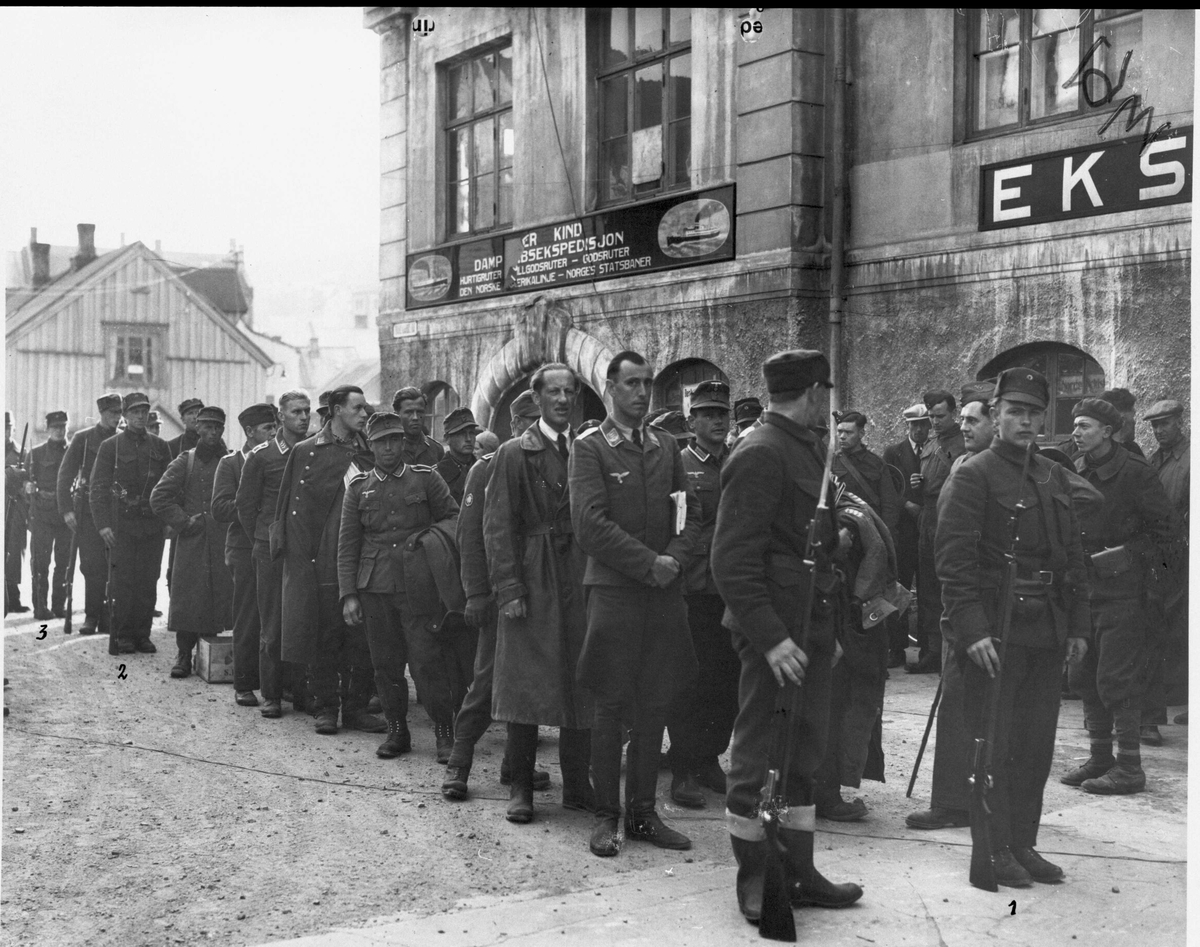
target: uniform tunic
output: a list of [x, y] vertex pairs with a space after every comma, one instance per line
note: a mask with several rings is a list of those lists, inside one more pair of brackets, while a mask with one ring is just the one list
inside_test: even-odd
[[250, 446], [248, 442], [243, 448], [220, 459], [214, 480], [212, 500], [212, 516], [217, 522], [228, 524], [224, 547], [224, 560], [233, 581], [232, 613], [234, 644], [234, 686], [237, 693], [259, 688], [259, 655], [261, 625], [257, 600], [257, 587], [253, 554], [253, 539], [237, 517], [236, 494]]
[[[213, 488], [219, 462], [227, 452], [222, 441], [209, 452], [199, 446], [185, 451], [173, 460], [151, 494], [150, 506], [163, 523], [177, 531], [175, 566], [178, 581], [173, 586], [168, 615], [168, 629], [179, 633], [216, 636], [232, 625], [233, 581], [225, 564], [225, 543], [228, 527], [211, 516]], [[201, 522], [186, 530], [190, 517], [202, 513]]]
[[408, 465], [416, 465], [436, 467], [446, 453], [445, 448], [438, 442], [423, 434], [421, 440], [416, 442], [410, 441], [407, 437], [403, 437], [401, 457], [402, 462]]
[[107, 556], [105, 546], [92, 517], [88, 481], [100, 444], [116, 432], [98, 424], [78, 433], [71, 440], [58, 471], [57, 484], [58, 513], [63, 516], [72, 512], [76, 518], [76, 537], [80, 568], [85, 580], [85, 625], [108, 633], [105, 604], [105, 585], [107, 578]]
[[89, 492], [92, 512], [97, 529], [112, 528], [116, 537], [116, 546], [109, 552], [112, 559], [115, 628], [111, 630], [119, 642], [130, 643], [137, 639], [149, 639], [164, 542], [163, 526], [150, 508], [149, 497], [171, 460], [166, 442], [153, 434], [126, 429], [101, 443], [92, 469]]
[[[829, 711], [831, 662], [835, 647], [832, 597], [837, 586], [831, 564], [823, 554], [818, 561], [816, 602], [806, 603], [806, 570], [803, 564], [810, 522], [816, 514], [824, 466], [824, 449], [815, 433], [778, 413], [767, 411], [761, 427], [744, 438], [727, 459], [721, 476], [722, 492], [712, 552], [713, 574], [726, 606], [725, 625], [730, 629], [741, 664], [739, 710], [734, 729], [726, 808], [736, 816], [753, 819], [778, 735], [772, 721], [780, 690], [764, 654], [790, 637], [801, 645], [809, 659], [801, 692], [788, 786], [789, 805], [807, 806], [813, 803], [812, 777], [825, 752]], [[818, 526], [823, 543], [837, 542], [832, 514]], [[799, 642], [803, 607], [810, 608], [811, 622], [807, 641]], [[782, 768], [782, 757], [773, 763]]]
[[938, 499], [955, 460], [966, 452], [962, 432], [956, 429], [952, 433], [931, 439], [923, 454], [921, 468], [923, 478], [920, 489], [922, 507], [918, 522], [919, 529], [917, 582], [919, 627], [918, 636], [922, 655], [927, 651], [940, 655], [942, 642], [940, 626], [943, 609], [942, 588], [937, 576], [934, 541], [937, 525]]
[[589, 694], [574, 679], [586, 632], [582, 582], [585, 558], [575, 541], [571, 524], [567, 462], [536, 424], [498, 449], [491, 466], [483, 524], [487, 561], [499, 611], [509, 602], [524, 598], [527, 614], [522, 618], [498, 617], [492, 715], [498, 721], [581, 729], [590, 727], [593, 712]]
[[456, 502], [461, 505], [464, 493], [467, 475], [474, 463], [474, 457], [465, 465], [459, 462], [448, 450], [437, 464], [435, 468], [447, 485]]
[[6, 494], [5, 553], [6, 608], [19, 604], [19, 587], [21, 575], [21, 562], [26, 545], [29, 514], [28, 498], [24, 490], [25, 478], [18, 470], [18, 466], [23, 461], [15, 444], [10, 440], [6, 446], [6, 466], [5, 489]]
[[860, 444], [850, 451], [840, 451], [835, 454], [832, 469], [850, 491], [864, 499], [881, 518], [893, 536], [897, 536], [902, 509], [902, 500], [896, 489], [896, 484], [888, 465], [881, 457]]
[[[912, 487], [910, 480], [912, 473], [920, 473], [921, 465], [920, 454], [909, 439], [905, 439], [885, 448], [882, 456], [891, 471], [898, 473], [902, 484], [898, 502], [898, 523], [893, 535], [897, 558], [897, 580], [906, 588], [913, 589], [917, 569], [919, 540], [917, 518], [907, 507], [907, 503], [913, 503], [920, 507], [922, 501], [920, 487]], [[889, 616], [889, 645], [894, 653], [909, 645], [908, 619], [901, 615]]]
[[[986, 736], [990, 678], [965, 653], [974, 642], [998, 635], [999, 595], [1006, 553], [1012, 543], [1018, 564], [1012, 620], [1000, 675], [1000, 708], [995, 724], [992, 773], [994, 786], [989, 795], [993, 849], [1036, 846], [1044, 786], [1052, 763], [1059, 707], [1064, 644], [1067, 637], [1092, 638], [1087, 582], [1078, 522], [1071, 498], [1071, 486], [1062, 467], [1034, 454], [1024, 484], [1020, 480], [1025, 451], [1019, 446], [997, 439], [990, 448], [966, 460], [946, 483], [940, 503], [936, 540], [937, 575], [943, 584], [947, 640], [963, 674], [963, 705], [970, 738]], [[1020, 501], [1023, 505], [1013, 542], [1010, 520]]]
[[[57, 492], [58, 473], [67, 450], [67, 442], [50, 440], [31, 450], [29, 464], [30, 481], [34, 484], [31, 513], [31, 573], [33, 584], [33, 597], [35, 606], [46, 607], [48, 589], [54, 612], [60, 611], [64, 606], [66, 594], [68, 560], [70, 555], [71, 531], [58, 511]], [[52, 556], [54, 561], [54, 569], [52, 581], [48, 575]]]

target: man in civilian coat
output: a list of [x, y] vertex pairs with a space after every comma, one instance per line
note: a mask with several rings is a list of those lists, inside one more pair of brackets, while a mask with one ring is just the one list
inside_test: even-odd
[[[667, 712], [676, 693], [696, 676], [696, 662], [687, 622], [682, 570], [699, 538], [699, 508], [673, 436], [644, 427], [654, 372], [640, 354], [626, 351], [617, 354], [608, 365], [606, 391], [613, 407], [603, 423], [578, 437], [570, 453], [569, 482], [571, 517], [576, 543], [588, 557], [583, 583], [587, 588], [587, 632], [578, 667], [578, 681], [590, 689], [595, 701], [591, 758], [598, 819], [590, 841], [591, 852], [604, 858], [619, 852], [621, 723], [630, 727], [625, 794], [625, 837], [680, 851], [692, 847], [689, 838], [665, 825], [656, 813], [657, 774]], [[681, 530], [676, 528], [683, 501], [687, 509]]]
[[[904, 440], [884, 448], [883, 461], [902, 475], [903, 485], [898, 529], [894, 537], [897, 557], [898, 581], [907, 588], [912, 589], [917, 570], [918, 558], [918, 520], [921, 510], [921, 458], [927, 448], [931, 429], [928, 411], [923, 403], [917, 403], [904, 410], [903, 417], [908, 429], [908, 435]], [[909, 643], [907, 612], [891, 616], [889, 620], [890, 667], [904, 666], [906, 660], [905, 651]]]
[[[58, 472], [67, 449], [66, 434], [68, 415], [62, 410], [49, 412], [46, 416], [49, 439], [30, 451], [28, 466], [32, 487], [30, 517], [30, 568], [35, 618], [40, 621], [65, 617], [64, 609], [67, 583], [74, 578], [67, 575], [70, 553], [71, 531], [58, 512], [57, 497], [57, 482]], [[50, 571], [52, 555], [54, 562], [53, 574]]]
[[57, 474], [57, 495], [58, 511], [69, 528], [75, 532], [81, 572], [85, 581], [85, 620], [79, 631], [81, 635], [109, 632], [105, 604], [105, 586], [107, 579], [106, 548], [92, 517], [88, 481], [100, 444], [115, 433], [121, 417], [121, 397], [114, 393], [108, 393], [96, 400], [100, 420], [92, 427], [76, 433], [67, 450]]
[[564, 808], [593, 811], [594, 797], [588, 773], [591, 753], [590, 732], [593, 710], [590, 694], [576, 680], [575, 673], [587, 628], [582, 586], [584, 557], [573, 536], [568, 485], [570, 418], [581, 384], [572, 370], [562, 363], [547, 363], [534, 372], [529, 385], [541, 412], [538, 422], [499, 448], [488, 479], [484, 517], [485, 549], [498, 610], [492, 717], [508, 723], [507, 755], [513, 776], [507, 820], [526, 824], [533, 819], [533, 785], [538, 726], [558, 727]]
[[263, 698], [262, 717], [281, 718], [285, 670], [293, 686], [294, 709], [304, 710], [303, 689], [298, 696], [295, 689], [295, 679], [303, 680], [301, 669], [285, 669], [281, 656], [283, 577], [283, 560], [272, 556], [270, 538], [275, 521], [281, 482], [290, 453], [305, 436], [309, 426], [311, 407], [308, 393], [299, 389], [281, 394], [279, 403], [280, 429], [274, 437], [254, 447], [246, 457], [235, 500], [239, 522], [254, 541], [253, 557], [260, 624], [259, 675]]
[[[465, 800], [468, 794], [468, 782], [475, 746], [491, 724], [494, 667], [496, 651], [496, 604], [489, 577], [483, 527], [485, 490], [495, 450], [484, 454], [468, 473], [456, 529], [456, 540], [461, 560], [461, 579], [466, 599], [465, 622], [479, 631], [472, 681], [454, 721], [454, 742], [442, 786], [442, 793], [449, 800]], [[510, 426], [514, 437], [519, 437], [541, 416], [532, 391], [526, 389], [510, 405]], [[549, 788], [549, 773], [535, 769], [533, 785], [538, 792]], [[511, 785], [511, 768], [507, 754], [501, 764], [500, 783]]]
[[172, 462], [150, 495], [150, 507], [165, 525], [175, 530], [177, 538], [176, 564], [182, 577], [170, 599], [167, 627], [177, 635], [177, 658], [170, 672], [171, 678], [186, 678], [191, 674], [193, 652], [201, 636], [219, 634], [232, 625], [233, 581], [224, 563], [224, 543], [228, 529], [211, 516], [213, 490], [218, 464], [228, 451], [222, 438], [226, 414], [220, 407], [206, 406], [200, 409], [197, 424], [197, 445], [179, 454]]
[[283, 557], [282, 634], [281, 653], [284, 660], [308, 666], [309, 685], [317, 713], [316, 732], [327, 735], [337, 734], [339, 705], [343, 727], [377, 733], [387, 731], [385, 720], [367, 712], [372, 665], [364, 628], [345, 624], [338, 588], [338, 540], [344, 491], [351, 478], [372, 469], [375, 463], [362, 431], [366, 423], [366, 401], [361, 388], [345, 384], [329, 392], [330, 420], [317, 434], [299, 443], [288, 457], [280, 486], [271, 551], [273, 558]]
[[122, 406], [126, 429], [100, 444], [90, 477], [90, 501], [95, 522], [112, 558], [113, 575], [108, 594], [114, 598], [114, 627], [109, 631], [119, 653], [153, 653], [157, 650], [150, 639], [156, 593], [164, 542], [164, 528], [150, 507], [149, 498], [171, 459], [166, 442], [144, 430], [151, 402], [144, 393], [136, 392], [125, 395]]
[[[787, 777], [787, 809], [779, 815], [779, 837], [784, 847], [790, 902], [795, 906], [842, 907], [860, 899], [863, 891], [856, 883], [832, 884], [814, 867], [815, 798], [813, 776], [824, 755], [829, 718], [831, 670], [836, 649], [835, 604], [839, 583], [830, 558], [850, 536], [838, 530], [832, 513], [817, 523], [818, 543], [814, 601], [807, 601], [805, 558], [810, 524], [818, 513], [825, 454], [817, 427], [828, 415], [829, 364], [823, 352], [791, 349], [772, 356], [762, 366], [771, 402], [760, 427], [743, 437], [722, 470], [722, 490], [712, 554], [713, 575], [726, 606], [725, 621], [740, 659], [739, 711], [734, 730], [725, 818], [738, 867], [736, 889], [739, 908], [750, 924], [760, 921], [768, 843], [760, 817], [760, 797], [772, 759], [782, 771], [783, 759], [770, 754], [782, 744], [780, 701], [796, 704], [784, 687], [801, 685]], [[812, 619], [804, 648], [796, 641], [806, 607]]]
[[242, 449], [226, 455], [219, 462], [213, 486], [212, 515], [217, 522], [228, 524], [224, 547], [224, 560], [233, 581], [233, 653], [235, 701], [239, 706], [259, 706], [254, 692], [259, 686], [259, 650], [261, 625], [257, 602], [257, 591], [253, 555], [253, 538], [237, 518], [236, 495], [246, 458], [253, 448], [273, 438], [277, 430], [277, 412], [273, 404], [259, 403], [244, 409], [237, 417], [246, 439]]

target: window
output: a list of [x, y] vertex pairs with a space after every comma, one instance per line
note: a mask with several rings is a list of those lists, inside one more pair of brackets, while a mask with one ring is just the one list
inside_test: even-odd
[[112, 358], [111, 384], [147, 388], [161, 384], [157, 369], [161, 355], [161, 336], [140, 327], [131, 329], [117, 328], [112, 330], [110, 346]]
[[691, 391], [701, 382], [707, 380], [714, 380], [728, 383], [728, 378], [718, 367], [703, 359], [693, 358], [679, 361], [668, 366], [659, 373], [653, 384], [653, 401], [655, 409], [661, 409], [671, 405], [680, 406], [680, 411], [685, 404], [685, 396], [690, 400]]
[[512, 121], [512, 47], [505, 45], [448, 68], [447, 147], [449, 228], [452, 234], [481, 232], [511, 225], [513, 218], [513, 160], [515, 139]]
[[1047, 411], [1043, 433], [1047, 441], [1056, 441], [1071, 435], [1073, 428], [1072, 408], [1081, 398], [1099, 396], [1106, 388], [1105, 373], [1097, 362], [1081, 350], [1059, 343], [1040, 343], [1018, 347], [1003, 354], [988, 364], [978, 375], [978, 379], [993, 378], [1002, 370], [1015, 367], [1031, 368], [1045, 375], [1048, 380], [1051, 398]]
[[980, 132], [1017, 128], [1079, 114], [1143, 91], [1142, 15], [1140, 10], [1038, 9], [994, 8], [971, 11], [970, 90], [973, 131]]
[[692, 61], [690, 53], [691, 9], [651, 8], [616, 8], [594, 12], [591, 22], [597, 81], [599, 199], [602, 205], [637, 199], [664, 191], [688, 187], [691, 175], [691, 147], [690, 118]]
[[[488, 428], [492, 431], [504, 442], [512, 436], [511, 414], [511, 403], [522, 393], [529, 388], [529, 383], [532, 376], [532, 372], [511, 384], [493, 408]], [[603, 420], [608, 413], [603, 401], [586, 382], [580, 378], [577, 398], [569, 420], [572, 431], [588, 420]]]
[[444, 421], [446, 416], [461, 405], [457, 391], [443, 381], [436, 381], [424, 387], [426, 398], [426, 410], [424, 418], [424, 427], [432, 438], [440, 442], [444, 440]]

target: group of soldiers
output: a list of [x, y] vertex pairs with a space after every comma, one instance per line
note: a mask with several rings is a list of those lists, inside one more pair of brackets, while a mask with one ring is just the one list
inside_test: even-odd
[[[511, 407], [512, 437], [501, 445], [462, 407], [444, 418], [445, 446], [429, 437], [422, 389], [400, 388], [389, 410], [374, 410], [354, 385], [321, 394], [313, 430], [309, 395], [297, 389], [237, 414], [245, 445], [226, 450], [224, 410], [192, 398], [179, 406], [186, 432], [169, 443], [148, 430], [150, 402], [143, 393], [101, 396], [98, 423], [65, 443], [66, 413], [47, 415], [50, 438], [25, 461], [9, 439], [6, 610], [21, 610], [12, 569], [19, 512], [33, 519], [34, 607], [39, 618], [63, 615], [70, 549], [77, 548], [86, 588], [83, 634], [108, 633], [110, 653], [154, 652], [150, 632], [165, 541], [170, 537], [168, 629], [178, 637], [172, 678], [191, 675], [198, 638], [233, 628], [235, 702], [277, 719], [288, 700], [328, 736], [343, 728], [385, 734], [376, 754], [391, 759], [411, 751], [407, 671], [431, 723], [446, 799], [467, 799], [475, 744], [494, 720], [508, 727], [501, 781], [511, 787], [506, 819], [522, 825], [535, 819], [534, 792], [550, 784], [536, 764], [539, 726], [558, 728], [563, 807], [596, 814], [588, 846], [596, 856], [616, 856], [624, 838], [685, 851], [692, 841], [660, 819], [655, 804], [664, 731], [674, 803], [704, 808], [707, 791], [724, 796], [742, 914], [758, 923], [771, 857], [783, 858], [790, 904], [841, 907], [862, 897], [859, 885], [828, 882], [812, 863], [815, 819], [860, 820], [867, 808], [840, 790], [882, 775], [881, 711], [888, 668], [905, 664], [914, 580], [918, 657], [910, 672], [941, 672], [931, 810], [909, 816], [910, 826], [933, 829], [990, 819], [993, 866], [1002, 885], [1061, 879], [1063, 873], [1034, 850], [1067, 663], [1070, 687], [1083, 698], [1092, 756], [1062, 781], [1094, 793], [1135, 793], [1146, 786], [1138, 749], [1144, 722], [1165, 722], [1164, 676], [1186, 643], [1186, 528], [1189, 454], [1179, 402], [1161, 401], [1145, 414], [1161, 447], [1148, 461], [1138, 456], [1129, 420], [1111, 399], [1083, 398], [1074, 408], [1073, 458], [1035, 444], [1051, 394], [1044, 376], [1024, 367], [964, 386], [960, 399], [938, 388], [902, 414], [908, 437], [877, 455], [862, 443], [869, 419], [855, 410], [829, 415], [830, 364], [821, 352], [790, 349], [763, 363], [767, 408], [751, 397], [732, 403], [727, 383], [702, 381], [687, 400], [648, 421], [654, 370], [638, 352], [622, 351], [607, 366], [605, 420], [571, 428], [582, 382], [566, 364], [543, 364]], [[974, 816], [967, 798], [971, 740], [994, 732], [989, 815]], [[766, 806], [767, 773], [780, 774], [781, 806]], [[1012, 622], [1000, 629], [1004, 593], [1012, 599]], [[1001, 688], [995, 720], [986, 709], [992, 687]], [[627, 745], [624, 807], [619, 779]], [[1015, 560], [1012, 589], [1000, 574]]]

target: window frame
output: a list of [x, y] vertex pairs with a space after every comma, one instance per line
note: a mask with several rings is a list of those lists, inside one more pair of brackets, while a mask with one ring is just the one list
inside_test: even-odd
[[[1055, 431], [1058, 411], [1058, 402], [1065, 399], [1059, 388], [1061, 372], [1058, 358], [1064, 356], [1083, 359], [1083, 394], [1073, 397], [1075, 402], [1086, 397], [1096, 397], [1108, 387], [1108, 373], [1095, 357], [1082, 350], [1063, 343], [1046, 341], [1031, 343], [1010, 349], [991, 360], [977, 376], [977, 380], [994, 379], [1000, 372], [1011, 368], [1024, 367], [1042, 370], [1028, 364], [1031, 359], [1046, 358], [1046, 369], [1045, 373], [1051, 396], [1047, 409], [1042, 433], [1038, 435], [1038, 443], [1046, 446], [1063, 443], [1070, 438], [1070, 428], [1064, 433]], [[1094, 367], [1099, 373], [1102, 383], [1094, 390], [1089, 390], [1087, 383], [1089, 370]]]
[[[164, 347], [165, 334], [162, 328], [143, 324], [109, 324], [105, 326], [108, 337], [106, 348], [107, 373], [110, 387], [163, 388], [166, 384], [162, 373], [165, 366]], [[130, 376], [127, 370], [128, 363], [122, 354], [129, 351], [129, 339], [141, 339], [143, 348], [143, 364], [146, 370], [139, 376]], [[126, 370], [118, 372], [118, 365], [124, 363]]]
[[[966, 101], [965, 139], [976, 140], [1004, 136], [1071, 121], [1113, 104], [1106, 101], [1090, 105], [1084, 93], [1085, 83], [1076, 79], [1077, 104], [1072, 110], [1036, 118], [1031, 117], [1033, 23], [1033, 8], [1018, 8], [1020, 18], [1019, 37], [1015, 45], [1018, 51], [1018, 89], [1016, 122], [987, 128], [981, 127], [978, 103], [980, 58], [986, 51], [978, 49], [982, 9], [972, 7], [965, 18], [964, 53]], [[1144, 18], [1145, 8], [1122, 9], [1099, 21], [1095, 19], [1096, 8], [1080, 8], [1080, 19], [1076, 27], [1079, 32], [1078, 55], [1083, 56], [1095, 41], [1098, 23], [1106, 23], [1135, 15]], [[1088, 65], [1096, 68], [1095, 58]], [[1054, 32], [1070, 32], [1069, 28]]]
[[[515, 144], [509, 165], [505, 165], [500, 130], [500, 117], [506, 113], [515, 138], [513, 82], [513, 44], [511, 35], [442, 64], [439, 70], [443, 87], [440, 136], [445, 150], [444, 176], [442, 192], [446, 203], [446, 242], [469, 239], [482, 235], [511, 230], [515, 222]], [[493, 102], [491, 108], [476, 110], [472, 100], [472, 110], [464, 118], [454, 118], [451, 114], [454, 91], [451, 78], [456, 69], [472, 70], [476, 61], [491, 57], [494, 61], [493, 77], [499, 77], [499, 55], [506, 49], [509, 53], [510, 68], [509, 99], [498, 103], [497, 84], [493, 84]], [[479, 174], [475, 165], [474, 132], [469, 130], [488, 121], [493, 122], [492, 165], [493, 224], [484, 227], [476, 226], [477, 180], [484, 175]], [[456, 134], [468, 130], [468, 215], [471, 226], [463, 232], [457, 229], [457, 190], [462, 181], [457, 178], [458, 169], [454, 144]], [[513, 219], [501, 222], [500, 177], [506, 169], [512, 177], [509, 207]], [[473, 101], [475, 92], [473, 79], [470, 84]]]
[[[689, 24], [687, 40], [674, 42], [670, 40], [671, 9], [660, 8], [662, 27], [659, 49], [639, 55], [635, 45], [637, 8], [608, 8], [608, 13], [618, 9], [625, 10], [627, 33], [632, 48], [629, 57], [618, 64], [606, 67], [603, 63], [600, 23], [604, 10], [595, 7], [590, 11], [587, 23], [587, 39], [589, 56], [593, 64], [592, 77], [595, 100], [594, 112], [596, 152], [596, 206], [608, 208], [655, 199], [671, 193], [687, 191], [691, 186], [691, 146], [692, 104], [689, 98], [686, 117], [675, 118], [675, 100], [670, 79], [670, 63], [687, 55], [690, 68], [694, 68], [691, 11], [688, 7]], [[662, 129], [662, 172], [657, 186], [638, 191], [639, 185], [633, 183], [633, 137], [638, 105], [634, 77], [638, 72], [657, 64], [663, 67], [661, 111], [659, 125]], [[629, 176], [627, 197], [606, 198], [605, 180], [605, 144], [623, 138], [627, 143]], [[625, 130], [624, 135], [602, 138], [605, 107], [603, 88], [605, 83], [623, 75], [628, 76], [625, 107]], [[672, 127], [685, 123], [688, 128], [687, 180], [666, 184], [677, 160], [675, 140], [670, 133]]]

